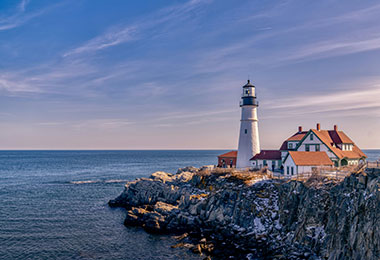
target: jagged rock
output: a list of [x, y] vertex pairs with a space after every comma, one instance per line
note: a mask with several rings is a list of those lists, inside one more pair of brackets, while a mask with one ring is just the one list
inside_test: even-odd
[[199, 169], [195, 167], [191, 166], [187, 166], [189, 167], [180, 168], [177, 170], [177, 174], [179, 174], [183, 172], [188, 172], [195, 173], [199, 171]]
[[254, 179], [253, 183], [247, 174], [231, 176], [228, 172], [215, 174], [205, 172], [192, 167], [180, 168], [175, 175], [157, 171], [149, 178], [143, 178], [127, 183], [124, 192], [117, 198], [109, 202], [110, 206], [124, 207], [128, 210], [125, 225], [140, 225], [150, 232], [192, 232], [184, 240], [194, 236], [201, 238], [194, 242], [181, 242], [178, 246], [186, 247], [198, 253], [230, 255], [240, 258], [249, 254], [252, 258], [293, 259], [380, 259], [380, 171], [371, 169], [359, 174], [352, 174], [340, 183], [329, 180], [311, 180], [306, 182], [292, 181], [266, 180], [265, 175], [261, 181]]

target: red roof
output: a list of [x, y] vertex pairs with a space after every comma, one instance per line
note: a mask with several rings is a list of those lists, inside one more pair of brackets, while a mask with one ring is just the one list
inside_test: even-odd
[[[312, 132], [339, 158], [341, 159], [343, 158], [356, 159], [364, 157], [367, 157], [354, 143], [343, 131], [327, 130], [321, 130], [311, 129]], [[301, 131], [303, 132], [298, 132], [284, 141], [280, 148], [280, 150], [284, 151], [288, 151], [288, 141], [299, 141], [303, 139], [308, 132], [309, 131]], [[343, 151], [336, 146], [339, 144], [353, 144], [353, 148], [352, 151]]]
[[303, 132], [298, 132], [293, 135], [284, 141], [280, 148], [280, 150], [289, 150], [288, 147], [288, 141], [298, 141], [302, 140], [304, 136], [309, 132], [307, 131], [301, 131]]
[[219, 157], [226, 157], [228, 158], [237, 157], [237, 151], [232, 151], [228, 152], [218, 156]]
[[277, 150], [261, 150], [261, 152], [257, 154], [249, 160], [259, 160], [257, 159], [264, 160], [281, 160], [281, 151]]
[[289, 151], [289, 153], [295, 164], [299, 166], [331, 166], [334, 164], [328, 156], [326, 152], [320, 152], [322, 151], [316, 152], [295, 151]]
[[[312, 132], [338, 157], [341, 159], [343, 158], [356, 159], [364, 157], [367, 157], [361, 150], [360, 148], [356, 146], [352, 140], [342, 131], [326, 130], [321, 130], [311, 129]], [[352, 151], [344, 151], [337, 147], [335, 146], [338, 144], [343, 144], [341, 143], [349, 144], [353, 144], [353, 148]]]
[[286, 141], [298, 141], [302, 140], [302, 138], [309, 132], [307, 131], [301, 131], [303, 132], [298, 132], [292, 136], [287, 139]]

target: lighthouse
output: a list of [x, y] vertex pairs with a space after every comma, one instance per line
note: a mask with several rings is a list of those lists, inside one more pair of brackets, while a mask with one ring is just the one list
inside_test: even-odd
[[260, 152], [258, 125], [257, 111], [258, 103], [256, 99], [255, 86], [250, 83], [249, 79], [247, 83], [243, 87], [243, 92], [240, 105], [241, 109], [241, 119], [239, 140], [237, 158], [237, 168], [246, 168], [250, 167], [250, 159], [255, 155]]

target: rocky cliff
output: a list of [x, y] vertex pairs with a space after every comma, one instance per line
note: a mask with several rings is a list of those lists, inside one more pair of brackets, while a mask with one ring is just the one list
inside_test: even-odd
[[217, 257], [264, 259], [380, 259], [380, 171], [371, 169], [359, 174], [353, 174], [340, 182], [323, 179], [311, 180], [306, 182], [273, 180], [259, 173], [210, 172], [193, 168], [180, 169], [176, 175], [157, 171], [149, 178], [143, 178], [127, 183], [124, 192], [117, 198], [108, 202], [111, 207], [123, 207], [127, 209], [125, 224], [141, 226], [150, 232], [159, 232], [184, 234], [178, 237], [181, 241], [176, 245], [190, 248], [195, 252]]

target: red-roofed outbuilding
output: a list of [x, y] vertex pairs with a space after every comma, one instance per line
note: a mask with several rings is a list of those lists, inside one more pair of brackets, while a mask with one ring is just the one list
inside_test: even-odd
[[218, 156], [218, 167], [227, 168], [232, 168], [236, 167], [237, 151], [232, 151], [228, 152]]
[[252, 163], [253, 168], [258, 168], [267, 167], [273, 171], [280, 168], [281, 166], [281, 151], [277, 150], [261, 150], [261, 152], [252, 157], [250, 160]]

